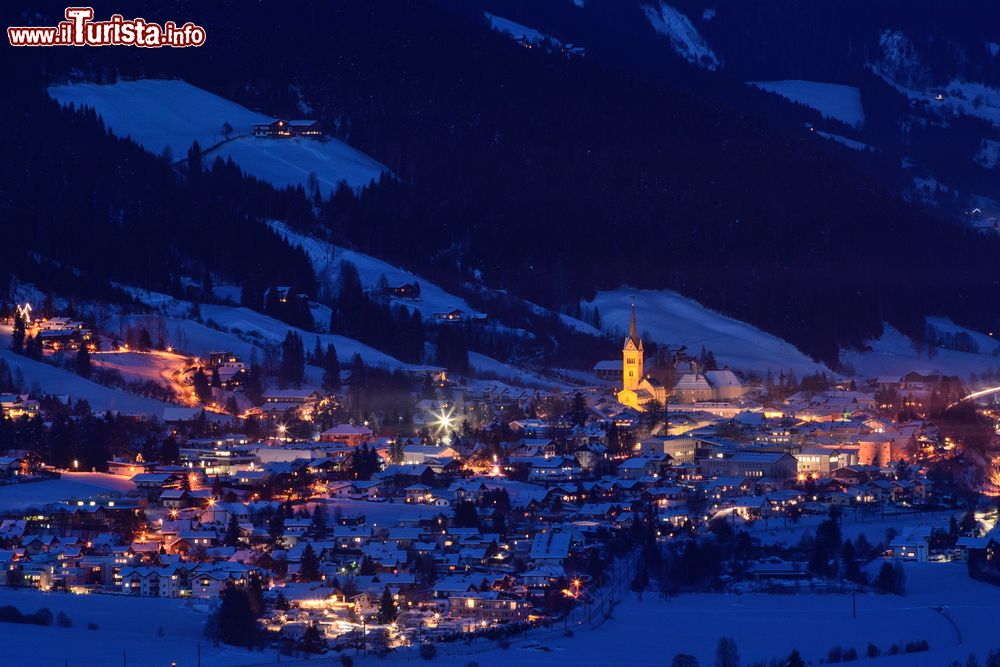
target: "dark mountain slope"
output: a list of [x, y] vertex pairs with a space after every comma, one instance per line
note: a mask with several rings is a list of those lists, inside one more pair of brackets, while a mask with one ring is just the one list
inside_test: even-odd
[[209, 28], [208, 45], [184, 52], [107, 49], [44, 54], [52, 77], [69, 75], [72, 65], [85, 75], [174, 75], [270, 113], [300, 116], [300, 101], [342, 136], [391, 167], [400, 178], [369, 189], [357, 200], [343, 192], [324, 205], [319, 221], [364, 250], [455, 281], [470, 279], [480, 269], [491, 286], [504, 287], [549, 306], [568, 305], [598, 289], [628, 283], [641, 287], [670, 287], [786, 338], [825, 360], [835, 360], [839, 345], [855, 345], [880, 331], [883, 320], [919, 336], [924, 313], [945, 313], [973, 326], [990, 326], [997, 315], [983, 303], [997, 303], [997, 243], [951, 227], [892, 196], [841, 158], [723, 102], [593, 58], [578, 59], [526, 49], [486, 27], [474, 2], [449, 12], [427, 2], [292, 2], [277, 3], [161, 3], [154, 9], [125, 1], [116, 10], [153, 19], [191, 19]]

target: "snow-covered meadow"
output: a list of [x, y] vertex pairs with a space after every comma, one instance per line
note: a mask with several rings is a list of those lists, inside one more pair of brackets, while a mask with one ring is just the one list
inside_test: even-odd
[[271, 227], [291, 244], [301, 246], [310, 259], [318, 279], [329, 288], [339, 279], [339, 266], [342, 261], [350, 262], [356, 267], [363, 287], [372, 289], [378, 284], [380, 277], [384, 276], [390, 285], [400, 285], [406, 283], [418, 283], [420, 288], [419, 300], [395, 299], [395, 303], [420, 312], [422, 317], [426, 318], [455, 309], [460, 309], [467, 313], [473, 313], [472, 309], [464, 299], [449, 293], [439, 286], [416, 274], [369, 255], [332, 244], [292, 229], [284, 223], [272, 220]]
[[819, 111], [823, 116], [837, 120], [851, 126], [860, 127], [864, 122], [864, 114], [860, 92], [857, 87], [845, 85], [801, 80], [785, 80], [783, 81], [764, 81], [748, 82], [748, 84]]
[[135, 490], [135, 484], [128, 479], [106, 473], [88, 472], [64, 472], [59, 479], [44, 481], [0, 486], [0, 510], [7, 511], [57, 503], [73, 498], [86, 498], [104, 494], [127, 493]]
[[[86, 400], [94, 411], [115, 411], [131, 415], [145, 415], [160, 418], [168, 404], [139, 396], [117, 389], [101, 385], [82, 377], [71, 371], [60, 368], [16, 354], [6, 345], [1, 345], [0, 350], [0, 358], [8, 364], [13, 374], [20, 371], [27, 389], [37, 384], [44, 393], [60, 396], [66, 396], [70, 401]], [[9, 340], [10, 327], [0, 327], [0, 339]]]
[[[248, 174], [281, 187], [292, 185], [308, 186], [310, 174], [315, 174], [321, 191], [327, 197], [341, 180], [353, 188], [359, 188], [378, 178], [385, 168], [367, 155], [336, 139], [273, 139], [252, 137], [254, 123], [270, 122], [272, 118], [179, 80], [144, 79], [111, 84], [77, 83], [49, 87], [49, 95], [62, 104], [91, 107], [103, 118], [106, 125], [118, 135], [130, 137], [149, 151], [158, 154], [168, 149], [175, 160], [184, 158], [193, 141], [198, 141], [203, 150], [215, 147], [205, 158], [210, 160], [217, 156], [231, 158]], [[228, 143], [222, 129], [226, 122], [233, 128]]]
[[582, 304], [585, 311], [592, 312], [595, 306], [599, 309], [602, 330], [624, 336], [627, 330], [633, 300], [635, 304], [640, 335], [648, 335], [650, 339], [673, 347], [685, 345], [690, 353], [697, 355], [702, 346], [713, 352], [720, 364], [743, 370], [761, 370], [772, 369], [775, 373], [792, 369], [799, 375], [828, 369], [813, 360], [789, 343], [748, 324], [713, 311], [692, 300], [670, 290], [638, 290], [625, 287], [616, 290], [598, 292], [594, 300]]

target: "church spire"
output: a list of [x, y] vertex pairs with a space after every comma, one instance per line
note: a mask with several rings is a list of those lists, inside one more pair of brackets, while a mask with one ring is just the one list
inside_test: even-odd
[[636, 347], [641, 349], [641, 340], [637, 333], [637, 329], [635, 311], [635, 306], [633, 301], [631, 308], [631, 314], [629, 334], [626, 343], [627, 344], [630, 340]]

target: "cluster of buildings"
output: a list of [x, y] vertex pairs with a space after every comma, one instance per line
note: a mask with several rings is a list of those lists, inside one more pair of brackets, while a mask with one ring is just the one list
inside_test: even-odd
[[[261, 582], [271, 607], [265, 621], [270, 629], [298, 635], [315, 624], [332, 643], [370, 631], [388, 646], [550, 619], [599, 590], [613, 541], [627, 537], [637, 524], [653, 522], [660, 537], [694, 534], [716, 519], [751, 522], [829, 513], [832, 507], [869, 511], [888, 506], [929, 507], [943, 499], [927, 475], [926, 463], [954, 447], [927, 421], [899, 422], [887, 416], [878, 398], [893, 393], [917, 400], [939, 393], [950, 379], [917, 372], [860, 389], [849, 385], [796, 393], [779, 401], [751, 397], [734, 371], [673, 366], [670, 388], [647, 370], [634, 315], [618, 369], [622, 387], [613, 394], [600, 387], [578, 392], [571, 413], [545, 412], [546, 392], [481, 382], [458, 401], [438, 397], [421, 399], [411, 438], [363, 424], [339, 424], [303, 441], [283, 436], [255, 439], [239, 433], [194, 437], [177, 431], [179, 460], [168, 464], [133, 457], [108, 461], [108, 472], [131, 481], [129, 492], [60, 499], [30, 509], [0, 513], [0, 560], [10, 585], [144, 596], [216, 598], [226, 586]], [[309, 388], [265, 391], [259, 416], [308, 421], [325, 396]], [[212, 354], [206, 365], [224, 385], [247, 372], [235, 354]], [[1, 396], [0, 407], [8, 414], [36, 412], [26, 396]], [[477, 411], [485, 414], [473, 435], [459, 436], [461, 422]], [[17, 475], [25, 460], [0, 458], [0, 474]], [[924, 553], [909, 534], [895, 548], [901, 554]], [[386, 595], [392, 600], [393, 619], [386, 620]]]

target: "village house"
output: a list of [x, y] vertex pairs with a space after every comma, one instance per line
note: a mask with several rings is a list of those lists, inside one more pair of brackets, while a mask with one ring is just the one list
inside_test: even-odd
[[323, 135], [322, 123], [316, 120], [286, 120], [278, 118], [268, 122], [254, 124], [253, 131], [255, 137], [267, 138], [318, 137]]

